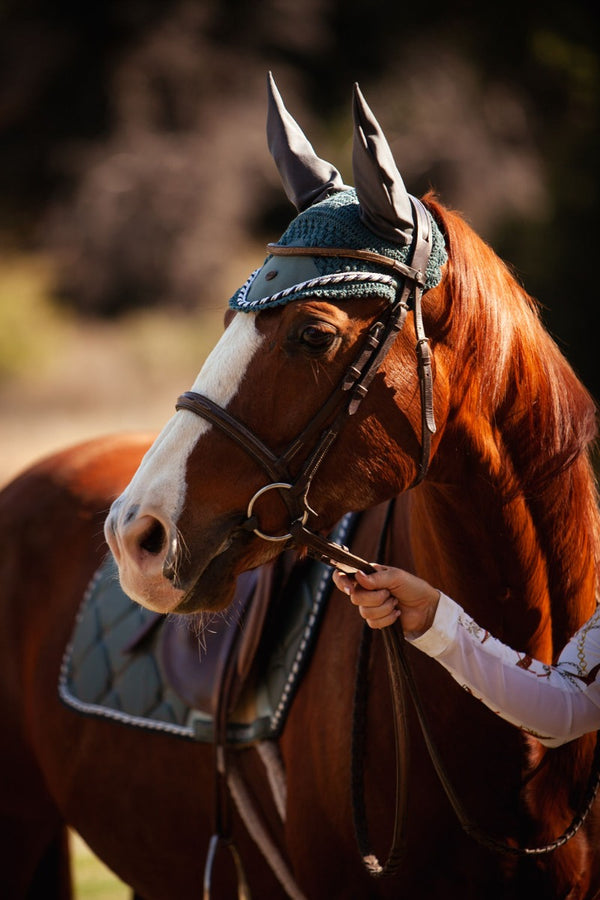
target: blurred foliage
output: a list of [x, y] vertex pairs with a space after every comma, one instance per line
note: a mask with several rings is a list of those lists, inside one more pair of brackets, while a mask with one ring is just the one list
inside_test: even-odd
[[589, 337], [595, 323], [596, 286], [588, 274], [597, 238], [600, 79], [596, 6], [589, 0], [535, 0], [494, 5], [432, 1], [408, 8], [390, 0], [268, 0], [255, 4], [234, 0], [138, 0], [80, 4], [70, 0], [4, 0], [0, 15], [0, 234], [14, 248], [52, 253], [56, 266], [55, 290], [62, 302], [87, 315], [115, 316], [134, 308], [157, 306], [190, 309], [226, 299], [233, 259], [261, 256], [255, 243], [274, 238], [292, 216], [267, 153], [264, 135], [266, 69], [273, 68], [290, 107], [324, 157], [330, 158], [350, 181], [350, 88], [358, 79], [387, 134], [408, 187], [417, 194], [433, 185], [445, 203], [461, 209], [479, 232], [514, 266], [528, 289], [544, 303], [546, 321], [593, 392], [600, 397], [595, 352]]

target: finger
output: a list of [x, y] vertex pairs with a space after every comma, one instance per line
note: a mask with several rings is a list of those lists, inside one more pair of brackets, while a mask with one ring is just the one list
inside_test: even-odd
[[396, 610], [396, 603], [395, 598], [389, 597], [384, 601], [376, 606], [359, 605], [359, 612], [363, 618], [375, 620], [389, 616], [392, 612]]
[[383, 589], [379, 591], [362, 588], [357, 584], [353, 577], [336, 569], [333, 574], [333, 580], [339, 590], [350, 596], [352, 602], [356, 605], [375, 606], [379, 605], [389, 597], [389, 590]]
[[350, 595], [355, 585], [354, 579], [349, 577], [346, 573], [344, 573], [339, 570], [334, 570], [333, 575], [333, 580], [337, 588], [344, 593]]
[[394, 624], [397, 621], [401, 614], [399, 610], [394, 609], [386, 615], [376, 618], [369, 615], [363, 616], [368, 626], [372, 629], [382, 629]]
[[369, 590], [385, 588], [389, 588], [399, 579], [403, 579], [404, 571], [397, 568], [393, 568], [377, 565], [374, 571], [368, 574], [358, 570], [355, 577], [358, 584]]
[[[381, 606], [390, 600], [390, 594], [387, 589], [372, 591], [365, 590], [355, 587], [351, 592], [350, 599], [353, 604], [360, 607], [371, 608], [376, 608]], [[392, 605], [396, 605], [396, 598], [391, 598]]]

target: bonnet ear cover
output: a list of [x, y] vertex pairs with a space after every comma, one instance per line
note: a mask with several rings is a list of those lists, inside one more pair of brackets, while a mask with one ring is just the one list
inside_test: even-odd
[[326, 198], [331, 193], [347, 189], [338, 170], [332, 165], [318, 157], [308, 139], [285, 107], [272, 75], [268, 74], [268, 101], [267, 134], [268, 146], [279, 171], [287, 196], [299, 212]]
[[361, 220], [371, 231], [389, 241], [402, 245], [410, 244], [413, 228], [413, 212], [411, 202], [387, 141], [375, 117], [366, 102], [357, 84], [355, 84], [353, 102], [354, 132], [352, 164], [356, 191], [359, 200]]
[[413, 206], [421, 224], [420, 235], [430, 245], [423, 286], [428, 289], [440, 283], [442, 267], [447, 259], [443, 236], [428, 212], [407, 193], [381, 130], [357, 88], [354, 101], [355, 131], [353, 160], [357, 189], [345, 186], [337, 170], [316, 155], [308, 140], [285, 108], [273, 79], [268, 76], [269, 106], [267, 133], [269, 146], [282, 178], [288, 197], [300, 211], [276, 243], [268, 245], [269, 255], [262, 266], [254, 272], [230, 300], [230, 308], [243, 312], [253, 312], [282, 305], [307, 297], [334, 301], [377, 296], [393, 303], [397, 298], [399, 279], [397, 264], [411, 265], [413, 257]]

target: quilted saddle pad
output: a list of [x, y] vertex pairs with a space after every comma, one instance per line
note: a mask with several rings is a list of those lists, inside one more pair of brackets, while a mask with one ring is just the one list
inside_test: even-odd
[[[178, 660], [166, 659], [165, 651], [188, 654], [187, 666], [194, 678], [205, 680], [208, 695], [215, 670], [215, 656], [219, 651], [219, 633], [228, 628], [239, 628], [235, 610], [211, 620], [203, 635], [195, 636], [184, 618], [165, 617], [142, 608], [127, 597], [120, 587], [115, 562], [108, 556], [92, 578], [82, 599], [70, 641], [64, 653], [59, 682], [59, 695], [66, 704], [82, 713], [194, 740], [211, 741], [213, 736], [212, 717], [208, 705], [190, 702], [190, 692], [178, 689], [177, 681], [168, 677]], [[288, 710], [313, 647], [321, 617], [331, 591], [331, 566], [312, 560], [300, 566], [298, 576], [287, 583], [284, 599], [270, 615], [268, 645], [259, 647], [250, 684], [228, 725], [227, 741], [237, 745], [277, 736], [283, 726]], [[346, 543], [355, 518], [349, 514], [342, 519], [330, 537], [338, 543]], [[172, 638], [165, 641], [168, 629], [188, 629]]]

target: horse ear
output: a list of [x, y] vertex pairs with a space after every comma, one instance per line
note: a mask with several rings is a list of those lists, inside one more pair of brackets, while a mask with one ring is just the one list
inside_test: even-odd
[[387, 141], [380, 126], [365, 100], [357, 84], [355, 84], [353, 102], [354, 130], [353, 153], [353, 169], [355, 185], [360, 205], [360, 215], [364, 224], [379, 236], [403, 246], [410, 242], [413, 228], [413, 215], [411, 202]]
[[334, 192], [341, 191], [346, 189], [340, 174], [331, 164], [319, 158], [303, 132], [285, 107], [272, 75], [268, 75], [268, 99], [267, 136], [269, 149], [280, 173], [287, 196], [300, 212]]

